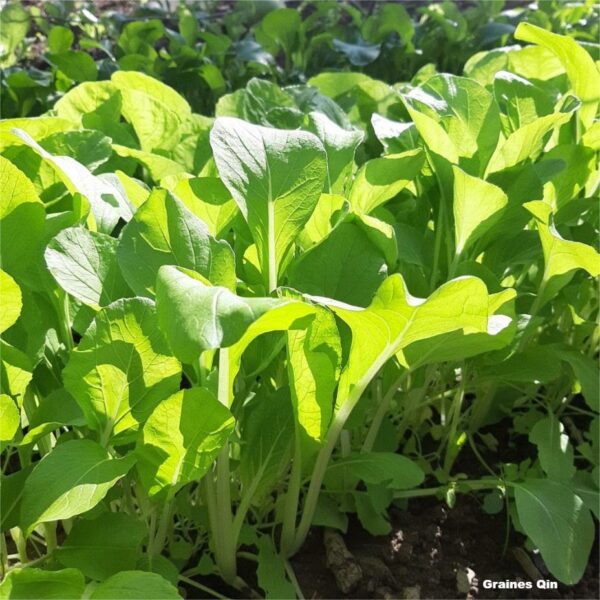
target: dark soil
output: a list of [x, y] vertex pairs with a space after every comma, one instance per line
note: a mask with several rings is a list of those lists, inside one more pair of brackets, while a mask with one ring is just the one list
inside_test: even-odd
[[[590, 600], [600, 598], [598, 559], [597, 545], [581, 583], [571, 587], [559, 584], [557, 590], [539, 590], [533, 580], [533, 590], [484, 590], [483, 580], [498, 581], [531, 581], [511, 550], [522, 545], [522, 537], [511, 533], [508, 539], [507, 552], [502, 552], [506, 542], [506, 519], [504, 513], [492, 516], [484, 513], [475, 497], [460, 496], [453, 510], [432, 499], [412, 500], [407, 511], [392, 510], [393, 532], [385, 537], [370, 537], [356, 522], [352, 523], [345, 538], [348, 549], [356, 558], [363, 570], [363, 578], [349, 595], [341, 595], [334, 576], [327, 568], [321, 530], [314, 530], [302, 551], [292, 562], [305, 598], [399, 598], [448, 599], [454, 598], [537, 599], [569, 598]], [[460, 592], [457, 583], [457, 573], [466, 573], [467, 568], [472, 570], [471, 586], [465, 583]], [[543, 580], [556, 581], [547, 572], [541, 560], [531, 557]], [[458, 575], [464, 582], [468, 577]]]

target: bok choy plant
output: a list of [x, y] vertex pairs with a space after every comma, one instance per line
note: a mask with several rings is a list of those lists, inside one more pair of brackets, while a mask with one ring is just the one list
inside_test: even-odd
[[[72, 88], [44, 115], [0, 122], [1, 262], [2, 506], [1, 597], [178, 598], [184, 588], [219, 597], [204, 578], [217, 575], [231, 588], [260, 587], [265, 598], [301, 597], [292, 562], [314, 526], [346, 530], [350, 514], [373, 536], [391, 532], [388, 510], [418, 496], [436, 496], [453, 506], [461, 493], [479, 493], [488, 512], [503, 511], [559, 581], [572, 585], [581, 579], [593, 544], [598, 505], [598, 293], [598, 174], [600, 74], [591, 54], [574, 40], [522, 22], [514, 35], [524, 44], [474, 54], [461, 76], [441, 73], [393, 85], [353, 72], [321, 72], [304, 84], [285, 87], [257, 78], [217, 102], [215, 118], [197, 114], [179, 93], [148, 74], [126, 70]], [[506, 458], [503, 445], [526, 444], [530, 452], [518, 463]], [[240, 559], [256, 565], [256, 582], [238, 568]], [[477, 464], [475, 472], [464, 467], [466, 455]]]

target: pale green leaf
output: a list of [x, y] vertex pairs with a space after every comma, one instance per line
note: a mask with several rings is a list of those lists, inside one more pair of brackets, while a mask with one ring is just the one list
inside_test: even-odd
[[229, 192], [220, 179], [214, 177], [182, 178], [171, 191], [185, 204], [188, 209], [203, 221], [208, 227], [210, 234], [215, 237], [223, 237], [237, 213], [238, 209]]
[[324, 192], [332, 194], [343, 194], [345, 190], [347, 179], [351, 175], [354, 164], [354, 153], [365, 135], [360, 131], [355, 129], [347, 130], [340, 127], [321, 112], [310, 112], [308, 116], [308, 130], [314, 133], [322, 142], [327, 155], [327, 167], [328, 173]]
[[22, 296], [20, 288], [13, 278], [2, 270], [0, 270], [0, 299], [2, 306], [2, 310], [0, 314], [0, 333], [2, 333], [12, 326], [18, 320], [22, 307]]
[[0, 396], [0, 448], [3, 448], [5, 442], [10, 442], [14, 437], [20, 426], [20, 415], [19, 410], [11, 397], [3, 393]]
[[45, 252], [45, 259], [47, 267], [62, 289], [84, 304], [95, 309], [105, 306], [122, 297], [130, 295], [129, 289], [122, 277], [116, 260], [116, 254], [118, 241], [114, 238], [104, 234], [89, 231], [82, 227], [65, 228], [49, 242]]
[[191, 115], [191, 110], [187, 101], [174, 90], [156, 79], [143, 73], [131, 71], [117, 71], [111, 76], [111, 81], [121, 93], [122, 99], [122, 113], [126, 120], [131, 123], [138, 137], [143, 151], [150, 152], [157, 150], [169, 151], [175, 148], [180, 139], [182, 125]]
[[460, 168], [453, 166], [454, 182], [454, 198], [453, 205], [456, 251], [460, 256], [466, 247], [471, 246], [484, 234], [491, 229], [501, 216], [502, 210], [508, 202], [508, 198], [501, 188], [476, 177], [467, 174]]
[[190, 210], [184, 203], [167, 191], [155, 188], [146, 201], [136, 212], [132, 220], [127, 224], [122, 233], [118, 249], [119, 265], [127, 282], [138, 295], [151, 296], [155, 293], [156, 278], [159, 270], [163, 265], [176, 265], [196, 271], [214, 284], [233, 289], [236, 282], [234, 256], [229, 244], [210, 235], [207, 225]]
[[288, 370], [292, 402], [296, 420], [305, 438], [319, 443], [323, 441], [333, 414], [334, 391], [337, 384], [342, 357], [341, 343], [334, 317], [328, 310], [318, 309], [314, 318], [306, 329], [290, 330], [287, 334], [287, 342]]
[[230, 412], [206, 389], [194, 388], [180, 391], [161, 402], [154, 410], [144, 425], [136, 451], [138, 458], [137, 468], [145, 488], [152, 498], [165, 489], [170, 497], [182, 486], [193, 481], [198, 481], [207, 473], [218, 453], [227, 440], [233, 430], [234, 420]]
[[158, 403], [178, 389], [181, 371], [179, 362], [171, 356], [166, 342], [158, 327], [154, 304], [151, 300], [139, 298], [120, 299], [99, 311], [77, 347], [72, 352], [68, 363], [63, 372], [65, 387], [77, 401], [84, 413], [89, 427], [100, 432], [102, 440], [108, 440], [112, 432], [118, 433], [143, 423]]
[[223, 287], [212, 287], [172, 266], [164, 266], [159, 269], [156, 290], [158, 319], [173, 351], [183, 363], [194, 364], [202, 351], [230, 346], [239, 340], [249, 326], [264, 313], [281, 304], [282, 300], [271, 298], [246, 298], [238, 296]]
[[[43, 238], [45, 214], [44, 206], [40, 200], [31, 181], [10, 161], [0, 155], [0, 187], [3, 191], [0, 195], [0, 253], [3, 270], [18, 279], [20, 274], [26, 271], [36, 257]], [[27, 236], [23, 235], [23, 231], [27, 231]]]
[[542, 46], [554, 53], [559, 59], [568, 75], [573, 91], [583, 103], [580, 113], [582, 123], [586, 129], [590, 127], [595, 118], [600, 97], [600, 74], [591, 56], [571, 37], [554, 33], [530, 23], [521, 22], [515, 32], [515, 38]]
[[393, 198], [413, 180], [417, 177], [421, 170], [425, 156], [422, 150], [417, 149], [398, 154], [390, 155], [368, 161], [360, 168], [355, 178], [350, 191], [349, 200], [354, 210], [368, 214], [381, 205]]
[[114, 228], [120, 218], [126, 221], [132, 217], [132, 210], [126, 199], [122, 197], [118, 190], [106, 180], [100, 177], [92, 175], [88, 169], [73, 158], [66, 156], [55, 156], [47, 152], [24, 131], [14, 130], [20, 139], [37, 153], [54, 168], [68, 190], [72, 193], [80, 193], [89, 201], [98, 230], [104, 233], [110, 233]]
[[320, 140], [309, 132], [272, 129], [246, 123], [234, 118], [220, 117], [215, 122], [211, 135], [211, 144], [219, 173], [248, 223], [258, 251], [259, 262], [265, 283], [269, 292], [276, 287], [281, 265], [287, 253], [313, 212], [322, 190], [326, 173], [325, 154]]

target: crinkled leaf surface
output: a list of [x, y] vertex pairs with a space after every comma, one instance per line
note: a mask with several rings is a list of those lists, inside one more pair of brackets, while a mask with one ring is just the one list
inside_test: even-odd
[[63, 230], [51, 240], [45, 251], [45, 259], [47, 267], [62, 289], [87, 306], [97, 309], [131, 293], [124, 280], [118, 267], [116, 254], [118, 241], [109, 235], [90, 231], [82, 227], [71, 227]]
[[89, 426], [100, 432], [105, 440], [113, 433], [119, 433], [143, 423], [157, 404], [178, 389], [181, 370], [180, 363], [171, 355], [166, 342], [158, 327], [154, 304], [151, 300], [139, 298], [120, 299], [99, 311], [76, 349], [72, 351], [69, 361], [63, 372], [65, 387], [81, 406]]

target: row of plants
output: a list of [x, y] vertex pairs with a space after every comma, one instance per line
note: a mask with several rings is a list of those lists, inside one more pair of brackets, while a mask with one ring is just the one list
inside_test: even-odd
[[[44, 116], [6, 119], [0, 123], [2, 303], [0, 373], [2, 388], [1, 598], [175, 598], [196, 588], [220, 598], [205, 582], [213, 574], [244, 593], [256, 584], [268, 598], [303, 597], [290, 562], [314, 526], [346, 531], [351, 514], [374, 536], [390, 532], [388, 511], [421, 496], [438, 496], [452, 507], [465, 492], [479, 495], [485, 512], [502, 512], [559, 581], [572, 585], [582, 577], [593, 545], [598, 514], [598, 274], [598, 171], [600, 79], [592, 48], [524, 22], [514, 33], [520, 45], [477, 53], [466, 62], [463, 76], [428, 71], [412, 83], [388, 84], [359, 72], [323, 72], [292, 86], [257, 78], [218, 99], [214, 118], [198, 114], [182, 95], [152, 76], [122, 67], [105, 80], [84, 82], [68, 90]], [[256, 565], [256, 583], [240, 577], [239, 560]], [[476, 458], [477, 472], [464, 473], [459, 462], [465, 454]], [[515, 463], [503, 458], [515, 444], [528, 449]]]
[[3, 70], [1, 107], [4, 118], [35, 116], [50, 110], [57, 99], [77, 83], [109, 79], [114, 70], [135, 70], [156, 77], [182, 94], [195, 112], [213, 115], [216, 102], [225, 94], [245, 86], [253, 76], [284, 85], [301, 83], [325, 70], [359, 71], [390, 84], [410, 80], [418, 73], [419, 84], [436, 71], [460, 74], [467, 60], [477, 52], [516, 43], [513, 34], [518, 24], [523, 21], [578, 39], [598, 59], [597, 41], [600, 18], [597, 3], [589, 0], [574, 3], [557, 0], [542, 0], [535, 4], [486, 0], [462, 8], [453, 2], [411, 3], [313, 1], [286, 3], [275, 0], [247, 0], [239, 2], [198, 1], [182, 2], [176, 6], [125, 1], [115, 7], [119, 10], [97, 11], [94, 3], [50, 0], [25, 6], [16, 1], [6, 3], [1, 12], [0, 66]]

